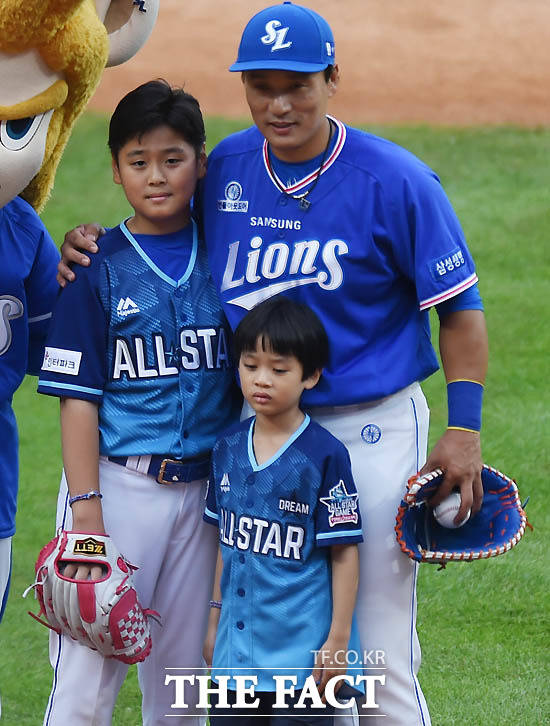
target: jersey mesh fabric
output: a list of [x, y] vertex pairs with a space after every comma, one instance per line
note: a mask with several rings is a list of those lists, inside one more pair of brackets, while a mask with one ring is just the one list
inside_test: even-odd
[[[213, 663], [213, 674], [229, 674], [233, 668], [249, 668], [238, 672], [258, 675], [258, 691], [275, 689], [274, 675], [296, 675], [301, 688], [314, 663], [313, 650], [321, 647], [327, 637], [332, 617], [330, 562], [330, 545], [362, 542], [361, 521], [349, 458], [345, 447], [323, 428], [306, 418], [301, 427], [272, 459], [259, 467], [255, 462], [251, 442], [254, 419], [240, 423], [215, 445], [204, 519], [219, 527], [224, 568], [221, 583], [223, 602]], [[349, 648], [359, 653], [359, 645], [354, 628]]]
[[[76, 281], [63, 290], [55, 309], [39, 384], [39, 392], [94, 401], [99, 404], [100, 454], [108, 455], [169, 454], [178, 458], [192, 457], [209, 451], [218, 433], [237, 417], [238, 398], [235, 394], [233, 371], [230, 358], [230, 333], [211, 279], [203, 246], [196, 239], [187, 274], [177, 282], [158, 270], [122, 224], [102, 237], [100, 252], [93, 257], [91, 266], [79, 272]], [[63, 352], [59, 357], [81, 357], [76, 374], [66, 374], [46, 360], [50, 350]]]

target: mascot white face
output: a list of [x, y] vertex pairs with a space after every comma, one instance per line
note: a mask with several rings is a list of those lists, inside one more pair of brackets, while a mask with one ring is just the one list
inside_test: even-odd
[[[43, 163], [49, 126], [54, 110], [53, 108], [33, 116], [9, 119], [0, 121], [0, 208], [26, 188], [31, 181], [38, 173]], [[13, 57], [0, 52], [0, 67], [3, 71], [0, 86], [2, 105], [13, 109], [24, 104], [31, 98], [44, 94], [54, 83], [62, 78], [61, 74], [51, 71], [41, 59], [37, 51], [33, 50]], [[21, 85], [21, 78], [27, 79], [25, 85]]]
[[159, 0], [9, 0], [0, 1], [0, 208], [20, 193], [38, 210], [43, 206], [51, 188], [59, 160], [74, 123], [94, 91], [106, 66], [123, 63], [135, 54], [148, 38], [157, 17]]

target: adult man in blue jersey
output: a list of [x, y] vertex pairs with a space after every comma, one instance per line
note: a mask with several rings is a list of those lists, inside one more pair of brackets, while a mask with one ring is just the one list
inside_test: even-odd
[[[366, 673], [385, 676], [377, 692], [378, 710], [368, 711], [369, 723], [430, 724], [430, 717], [416, 677], [421, 658], [416, 631], [416, 566], [398, 550], [393, 529], [396, 510], [409, 475], [441, 466], [447, 473], [434, 505], [457, 486], [463, 499], [457, 522], [471, 506], [474, 513], [481, 505], [481, 404], [488, 357], [487, 335], [475, 268], [458, 221], [435, 173], [408, 152], [387, 141], [349, 127], [325, 114], [339, 83], [332, 32], [325, 20], [309, 9], [286, 2], [257, 13], [244, 29], [237, 60], [229, 69], [240, 73], [255, 126], [223, 141], [212, 152], [201, 198], [205, 233], [213, 276], [232, 327], [259, 301], [281, 292], [312, 307], [325, 324], [331, 343], [332, 358], [319, 386], [303, 395], [310, 414], [347, 445], [366, 523], [357, 609]], [[440, 318], [439, 346], [448, 390], [449, 426], [426, 459], [429, 410], [419, 384], [439, 367], [430, 340], [428, 312], [435, 305]], [[67, 238], [66, 258], [78, 262], [84, 258], [68, 245], [94, 251], [93, 243], [74, 230]], [[368, 654], [379, 651], [375, 663]], [[93, 227], [82, 231], [94, 236]], [[69, 280], [73, 275], [60, 267]]]

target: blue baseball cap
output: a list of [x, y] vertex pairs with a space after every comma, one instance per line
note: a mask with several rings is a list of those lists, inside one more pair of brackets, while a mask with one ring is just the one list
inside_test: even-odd
[[310, 9], [288, 1], [265, 9], [253, 16], [244, 29], [239, 47], [237, 61], [228, 69], [232, 71], [265, 70], [284, 70], [309, 73], [320, 71], [335, 63], [333, 34], [329, 25], [319, 14]]

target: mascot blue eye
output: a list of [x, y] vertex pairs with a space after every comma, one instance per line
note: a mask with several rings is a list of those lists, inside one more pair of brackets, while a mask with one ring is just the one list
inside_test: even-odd
[[0, 121], [0, 145], [11, 151], [20, 151], [30, 143], [40, 127], [43, 120], [46, 115], [48, 116], [48, 123], [53, 111], [50, 111], [45, 114], [40, 114], [36, 116]]
[[6, 133], [11, 139], [18, 140], [24, 137], [31, 127], [35, 117], [26, 117], [28, 118], [10, 120], [6, 122], [6, 128], [5, 126]]

